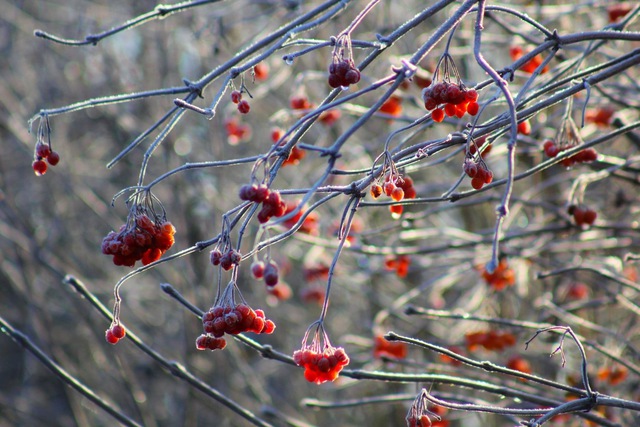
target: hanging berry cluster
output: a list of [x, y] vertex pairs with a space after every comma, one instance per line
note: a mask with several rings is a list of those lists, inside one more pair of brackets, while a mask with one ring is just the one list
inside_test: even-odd
[[[555, 157], [559, 154], [564, 151], [584, 144], [580, 136], [579, 131], [573, 119], [569, 117], [563, 123], [556, 136], [556, 140], [546, 140], [543, 144], [543, 149], [546, 155], [551, 158]], [[597, 160], [598, 153], [594, 148], [588, 147], [566, 158], [562, 159], [560, 163], [566, 167], [570, 167], [575, 164], [592, 162]]]
[[41, 118], [39, 123], [37, 140], [34, 151], [34, 159], [32, 163], [32, 169], [37, 176], [41, 176], [45, 174], [48, 168], [47, 164], [54, 166], [58, 164], [60, 160], [60, 157], [58, 153], [52, 149], [51, 145], [50, 132], [51, 132], [48, 117]]
[[515, 284], [515, 273], [513, 269], [509, 268], [506, 257], [502, 257], [494, 271], [490, 274], [485, 266], [482, 272], [482, 277], [489, 286], [498, 291], [502, 290]]
[[[469, 89], [463, 84], [456, 66], [449, 54], [445, 53], [440, 59], [437, 65], [433, 78], [433, 84], [423, 89], [422, 93], [422, 97], [425, 107], [428, 111], [432, 111], [431, 116], [435, 122], [442, 122], [445, 116], [462, 118], [466, 112], [473, 116], [477, 114], [479, 110], [479, 105], [477, 102], [478, 94], [475, 89]], [[452, 82], [452, 73], [454, 80]]]
[[210, 252], [210, 260], [211, 264], [215, 266], [219, 266], [226, 271], [230, 270], [235, 266], [239, 265], [242, 259], [241, 253], [229, 245], [224, 245], [225, 247], [224, 252], [218, 247]]
[[240, 199], [257, 203], [262, 203], [262, 207], [257, 216], [259, 223], [267, 223], [273, 216], [278, 217], [284, 216], [287, 209], [287, 205], [282, 199], [279, 192], [275, 190], [271, 190], [264, 184], [257, 184], [246, 184], [241, 187], [239, 191], [239, 195]]
[[[301, 149], [297, 146], [293, 146], [291, 149], [287, 158], [282, 164], [283, 167], [289, 165], [296, 165], [305, 157], [306, 153], [303, 149]], [[271, 138], [273, 142], [277, 147], [281, 147], [285, 145], [287, 141], [281, 139], [284, 134], [283, 130], [279, 128], [274, 128], [271, 133]]]
[[255, 261], [251, 266], [251, 273], [255, 279], [264, 279], [265, 285], [271, 288], [275, 287], [279, 282], [279, 271], [277, 263], [272, 260], [267, 261], [269, 262], [259, 261]]
[[[304, 374], [306, 380], [313, 383], [320, 384], [337, 379], [341, 370], [349, 364], [349, 358], [342, 347], [333, 347], [321, 323], [317, 322], [308, 329], [303, 340], [301, 349], [294, 352], [293, 357], [294, 362], [305, 369]], [[316, 328], [311, 345], [307, 345], [307, 339], [312, 328]]]
[[[542, 55], [538, 54], [521, 66], [520, 70], [526, 73], [532, 74], [542, 64], [543, 60]], [[516, 61], [530, 51], [525, 52], [523, 48], [519, 46], [512, 46], [509, 51], [512, 61]], [[540, 72], [541, 74], [546, 73], [549, 69], [547, 64]]]
[[114, 345], [122, 339], [126, 334], [126, 330], [122, 325], [118, 323], [114, 323], [105, 333], [105, 338], [107, 342]]
[[227, 136], [227, 142], [231, 145], [236, 145], [242, 141], [250, 138], [251, 134], [251, 127], [247, 124], [241, 124], [236, 117], [233, 117], [225, 120], [224, 124]]
[[217, 302], [202, 317], [204, 334], [200, 335], [196, 340], [196, 348], [200, 350], [211, 349], [209, 350], [222, 349], [227, 345], [223, 334], [235, 335], [246, 332], [251, 332], [259, 334], [271, 334], [275, 329], [275, 325], [273, 321], [265, 317], [264, 311], [260, 309], [254, 310], [243, 300], [241, 303], [236, 304], [234, 295], [237, 289], [235, 282], [230, 282]]
[[477, 159], [472, 156], [467, 156], [464, 161], [463, 168], [464, 173], [471, 178], [471, 184], [474, 189], [479, 190], [486, 184], [490, 184], [493, 180], [493, 172], [489, 170], [481, 155]]
[[[405, 199], [413, 199], [417, 196], [413, 181], [408, 175], [401, 176], [394, 163], [390, 159], [388, 155], [384, 155], [385, 159], [384, 169], [389, 171], [385, 176], [384, 182], [375, 181], [371, 186], [370, 191], [371, 196], [376, 199], [384, 193], [386, 196], [391, 197], [394, 202], [399, 202]], [[396, 219], [402, 215], [403, 211], [403, 205], [399, 204], [389, 205], [389, 207], [392, 217]]]
[[343, 34], [336, 39], [336, 45], [333, 51], [332, 57], [332, 61], [329, 67], [329, 72], [328, 83], [332, 88], [347, 87], [360, 81], [361, 75], [353, 60], [351, 40], [349, 35]]
[[385, 270], [390, 271], [394, 271], [399, 278], [403, 278], [407, 276], [411, 262], [410, 256], [406, 255], [401, 255], [393, 256], [395, 255], [390, 255], [385, 257], [384, 264]]
[[573, 216], [575, 222], [578, 227], [587, 226], [593, 225], [593, 224], [597, 218], [597, 212], [591, 208], [578, 206], [571, 204], [567, 210], [568, 214]]
[[500, 352], [506, 348], [515, 345], [516, 339], [514, 335], [508, 332], [505, 332], [493, 330], [487, 331], [478, 331], [465, 334], [465, 340], [466, 346], [469, 351], [474, 351], [483, 346], [484, 350]]
[[408, 347], [406, 343], [399, 341], [395, 342], [391, 342], [385, 339], [381, 334], [377, 334], [374, 338], [374, 342], [373, 353], [374, 358], [381, 358], [383, 357], [397, 359], [406, 359], [408, 352]]
[[118, 232], [112, 231], [102, 240], [102, 254], [113, 256], [113, 263], [118, 266], [134, 267], [137, 261], [141, 261], [143, 265], [147, 265], [160, 259], [163, 254], [172, 247], [175, 241], [174, 236], [176, 230], [172, 223], [166, 220], [164, 209], [158, 214], [155, 207], [160, 202], [148, 192], [138, 192], [132, 196], [127, 203], [132, 205], [126, 223], [122, 225]]
[[[304, 207], [299, 209], [297, 213], [290, 218], [284, 221], [283, 225], [288, 228], [292, 228], [305, 214], [307, 215], [298, 229], [299, 232], [311, 235], [319, 235], [318, 224], [319, 218], [317, 213], [314, 211], [307, 213]], [[299, 202], [290, 201], [286, 203], [286, 208], [285, 215], [287, 215], [299, 207]]]
[[242, 99], [242, 92], [237, 90], [235, 90], [231, 92], [231, 101], [235, 104], [237, 104], [237, 108], [240, 113], [243, 114], [248, 114], [250, 110], [250, 105], [247, 101]]
[[[576, 164], [593, 162], [597, 160], [598, 153], [594, 148], [588, 147], [568, 157], [561, 160], [560, 164], [566, 167], [570, 167]], [[549, 139], [544, 141], [543, 145], [543, 149], [545, 153], [549, 158], [553, 158], [563, 151], [573, 148], [575, 145], [572, 146], [567, 144], [560, 146], [554, 141]]]

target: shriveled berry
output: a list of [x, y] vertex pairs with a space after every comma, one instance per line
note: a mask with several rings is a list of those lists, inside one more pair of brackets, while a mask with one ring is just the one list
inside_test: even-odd
[[371, 187], [370, 192], [371, 195], [374, 199], [380, 197], [383, 191], [383, 189], [381, 185], [377, 184], [373, 184]]

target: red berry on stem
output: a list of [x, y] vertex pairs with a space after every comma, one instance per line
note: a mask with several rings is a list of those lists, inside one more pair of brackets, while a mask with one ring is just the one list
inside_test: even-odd
[[436, 122], [441, 122], [444, 120], [445, 114], [444, 110], [441, 108], [437, 108], [432, 111], [431, 116], [435, 123]]
[[237, 108], [238, 108], [238, 110], [241, 114], [245, 114], [249, 113], [250, 109], [250, 105], [249, 104], [246, 100], [241, 100], [243, 101], [240, 101]]
[[37, 176], [41, 176], [45, 174], [47, 170], [47, 165], [44, 160], [34, 160], [32, 164], [32, 167], [34, 171]]
[[238, 104], [239, 104], [242, 99], [242, 95], [240, 91], [235, 90], [231, 92], [231, 99], [233, 103]]
[[50, 147], [46, 144], [39, 141], [36, 145], [35, 152], [36, 156], [40, 158], [46, 158], [50, 155], [51, 151]]
[[111, 331], [114, 336], [119, 339], [121, 339], [126, 335], [126, 331], [124, 327], [119, 324], [117, 324], [111, 327]]

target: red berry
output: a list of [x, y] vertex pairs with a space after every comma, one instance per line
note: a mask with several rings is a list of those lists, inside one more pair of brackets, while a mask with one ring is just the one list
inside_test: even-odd
[[400, 218], [403, 212], [403, 205], [396, 204], [398, 205], [390, 205], [389, 208], [393, 218], [396, 219]]
[[114, 336], [119, 339], [121, 339], [126, 335], [126, 331], [124, 327], [119, 324], [117, 324], [111, 327], [111, 331]]
[[391, 193], [391, 198], [395, 201], [397, 202], [401, 201], [404, 197], [404, 190], [400, 187], [395, 187]]
[[444, 110], [441, 108], [437, 108], [432, 111], [431, 116], [435, 123], [436, 122], [441, 122], [444, 120], [445, 114]]
[[113, 333], [111, 329], [108, 329], [105, 334], [105, 338], [108, 343], [112, 344], [116, 344], [119, 340]]
[[475, 116], [479, 111], [479, 105], [477, 102], [473, 101], [471, 101], [467, 106], [467, 113], [471, 115], [471, 116]]
[[477, 190], [480, 190], [484, 185], [484, 179], [476, 175], [476, 176], [472, 178], [471, 183], [472, 187]]
[[392, 192], [394, 191], [396, 187], [395, 183], [391, 182], [392, 181], [387, 181], [384, 186], [384, 191], [387, 196], [391, 196]]
[[233, 103], [238, 104], [239, 104], [242, 99], [242, 95], [240, 91], [235, 90], [231, 92], [231, 99]]
[[215, 266], [220, 265], [221, 260], [223, 255], [219, 249], [214, 249], [210, 254], [210, 260], [211, 264]]
[[279, 277], [278, 272], [278, 267], [276, 263], [271, 260], [266, 266], [264, 270], [264, 280], [266, 285], [272, 287], [278, 284]]
[[250, 105], [249, 104], [246, 100], [243, 100], [238, 103], [238, 110], [241, 114], [245, 114], [249, 113], [250, 109]]
[[447, 117], [452, 117], [456, 115], [456, 105], [451, 103], [447, 103], [444, 107], [444, 111]]
[[264, 80], [269, 77], [268, 76], [269, 72], [269, 68], [265, 63], [261, 62], [254, 66], [254, 73], [256, 80]]
[[51, 166], [53, 166], [57, 165], [60, 161], [60, 153], [59, 155], [57, 151], [52, 151], [47, 158], [47, 160]]
[[263, 277], [265, 268], [265, 263], [262, 261], [257, 261], [251, 264], [251, 271], [253, 276], [255, 279], [259, 279]]
[[34, 171], [37, 176], [41, 176], [45, 174], [47, 170], [47, 164], [42, 160], [34, 160], [32, 164], [32, 167]]
[[380, 197], [383, 191], [383, 189], [381, 185], [377, 184], [373, 184], [371, 187], [370, 192], [371, 195], [374, 199]]
[[585, 224], [587, 224], [592, 225], [595, 221], [597, 217], [597, 212], [591, 209], [586, 209], [583, 214], [583, 220]]
[[528, 120], [519, 123], [517, 129], [518, 133], [520, 133], [524, 135], [529, 135], [531, 132], [531, 126]]
[[37, 142], [35, 149], [35, 153], [37, 157], [42, 158], [46, 158], [50, 155], [51, 151], [50, 146], [41, 142]]

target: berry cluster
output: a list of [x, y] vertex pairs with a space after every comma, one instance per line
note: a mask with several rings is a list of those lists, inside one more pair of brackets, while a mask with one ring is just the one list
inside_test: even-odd
[[264, 279], [265, 285], [271, 288], [275, 287], [279, 282], [279, 271], [278, 266], [276, 262], [271, 259], [267, 264], [263, 261], [255, 261], [251, 266], [251, 273], [255, 279]]
[[607, 367], [603, 367], [598, 370], [597, 375], [598, 380], [603, 381], [607, 381], [611, 385], [616, 385], [622, 382], [627, 378], [628, 374], [628, 370], [624, 365], [619, 365], [613, 368]]
[[516, 341], [515, 336], [508, 332], [504, 332], [491, 330], [489, 331], [478, 331], [465, 334], [465, 340], [466, 346], [469, 351], [477, 350], [480, 346], [489, 351], [495, 351], [499, 352], [510, 346], [515, 345]]
[[486, 184], [493, 182], [493, 172], [489, 170], [486, 164], [481, 158], [477, 161], [472, 157], [466, 157], [463, 164], [463, 170], [465, 174], [471, 178], [471, 184], [474, 189], [479, 190]]
[[[317, 212], [313, 211], [308, 213], [298, 230], [303, 233], [311, 235], [319, 235], [318, 224], [319, 218]], [[288, 228], [292, 228], [302, 217], [306, 212], [302, 207], [295, 215], [283, 222], [283, 225]], [[286, 208], [285, 215], [286, 215], [292, 212], [298, 207], [298, 203], [290, 201], [286, 203]]]
[[231, 270], [233, 267], [239, 265], [242, 259], [242, 256], [240, 252], [230, 247], [223, 253], [218, 247], [210, 252], [210, 261], [212, 265], [217, 266], [219, 265], [221, 268], [227, 271]]
[[567, 292], [567, 296], [569, 299], [578, 300], [584, 299], [588, 297], [590, 291], [588, 286], [584, 283], [580, 282], [574, 282], [568, 286]]
[[[530, 74], [534, 73], [537, 68], [542, 64], [543, 60], [542, 55], [538, 54], [528, 61], [522, 66], [520, 68], [522, 71]], [[512, 46], [509, 51], [512, 61], [516, 61], [522, 57], [526, 53], [522, 47], [518, 46]], [[547, 64], [539, 73], [546, 73], [549, 69]]]
[[137, 261], [141, 261], [144, 266], [160, 259], [163, 254], [174, 245], [175, 227], [170, 222], [154, 216], [155, 220], [150, 219], [145, 213], [136, 210], [132, 220], [122, 226], [118, 232], [111, 231], [102, 241], [102, 254], [113, 255], [113, 263], [118, 266], [124, 266], [133, 267]]
[[293, 360], [297, 365], [305, 368], [304, 376], [307, 381], [318, 384], [321, 384], [328, 381], [334, 381], [338, 376], [343, 367], [349, 364], [349, 358], [343, 348], [339, 347], [333, 347], [329, 345], [325, 345], [323, 351], [319, 351], [311, 346], [305, 347], [293, 353]]
[[[305, 157], [306, 153], [305, 151], [294, 145], [291, 149], [287, 158], [282, 164], [282, 166], [291, 165], [296, 165]], [[284, 134], [283, 130], [279, 128], [274, 128], [271, 133], [271, 139], [278, 147], [286, 145], [286, 140], [279, 141]]]
[[333, 88], [344, 87], [348, 87], [349, 85], [358, 83], [361, 77], [360, 72], [351, 59], [342, 59], [336, 60], [334, 57], [334, 61], [329, 65], [329, 71], [328, 84]]
[[214, 337], [210, 335], [206, 334], [201, 334], [196, 340], [196, 350], [204, 350], [208, 349], [211, 350], [224, 349], [226, 346], [226, 340], [221, 337]]
[[375, 335], [374, 340], [373, 354], [374, 358], [381, 358], [383, 357], [397, 359], [406, 359], [408, 352], [408, 347], [406, 343], [399, 341], [395, 342], [391, 342], [387, 340], [381, 335]]
[[275, 329], [275, 325], [273, 321], [265, 317], [264, 311], [260, 309], [254, 310], [245, 303], [241, 303], [236, 305], [216, 305], [204, 314], [202, 318], [204, 333], [197, 338], [195, 347], [199, 350], [212, 349], [210, 350], [222, 349], [227, 345], [223, 337], [224, 334], [235, 335], [246, 332], [251, 332], [259, 334], [271, 334]]
[[323, 124], [327, 126], [331, 126], [337, 122], [340, 119], [341, 115], [341, 111], [337, 109], [333, 109], [322, 112], [319, 117], [319, 121]]
[[266, 288], [268, 294], [272, 296], [279, 301], [284, 301], [290, 299], [292, 295], [292, 290], [290, 286], [285, 282], [279, 281], [275, 286]]
[[308, 303], [315, 303], [322, 307], [326, 294], [326, 290], [325, 286], [315, 284], [302, 289], [299, 293], [300, 298], [303, 302]]
[[[429, 111], [433, 110], [431, 114], [432, 119], [436, 122], [443, 122], [445, 115], [451, 117], [455, 116], [459, 118], [463, 117], [465, 113], [475, 116], [479, 110], [479, 105], [477, 102], [478, 94], [476, 90], [472, 89], [468, 89], [461, 83], [452, 83], [445, 80], [423, 89], [422, 94], [422, 98], [424, 102], [425, 108]], [[437, 107], [444, 104], [444, 107], [439, 108]]]
[[591, 109], [587, 110], [585, 114], [585, 121], [588, 123], [592, 123], [600, 127], [606, 127], [611, 125], [613, 116], [616, 111], [613, 107], [600, 107], [599, 108]]
[[[597, 160], [598, 153], [594, 148], [588, 147], [568, 157], [561, 160], [561, 164], [566, 167], [570, 167], [575, 164], [592, 162]], [[556, 157], [558, 154], [575, 146], [567, 144], [563, 146], [559, 146], [552, 140], [546, 140], [543, 144], [543, 149], [546, 155], [551, 158]]]
[[[413, 180], [408, 176], [402, 177], [396, 173], [389, 173], [385, 178], [383, 185], [377, 182], [373, 184], [370, 189], [371, 196], [375, 199], [379, 197], [384, 193], [386, 196], [391, 197], [394, 201], [399, 202], [405, 199], [414, 199], [417, 194], [413, 184]], [[390, 205], [389, 208], [394, 218], [399, 218], [403, 212], [403, 206], [399, 204], [395, 205]]]
[[610, 23], [614, 23], [621, 19], [625, 16], [631, 11], [633, 7], [631, 3], [621, 3], [617, 4], [613, 4], [608, 6], [607, 10], [609, 21]]
[[239, 195], [240, 199], [257, 203], [262, 203], [262, 207], [257, 216], [259, 223], [267, 223], [273, 216], [280, 217], [286, 214], [287, 206], [282, 199], [279, 192], [270, 190], [264, 183], [259, 185], [254, 183], [255, 184], [246, 184], [241, 187], [239, 191]]
[[45, 174], [48, 168], [47, 163], [52, 166], [59, 164], [60, 157], [57, 152], [52, 150], [50, 145], [41, 141], [38, 141], [35, 147], [34, 160], [32, 164], [32, 168], [37, 176], [41, 176]]
[[294, 110], [311, 110], [315, 106], [311, 103], [306, 95], [300, 95], [300, 94], [291, 97], [289, 101], [290, 108]]
[[586, 225], [588, 226], [593, 225], [597, 217], [597, 212], [590, 208], [577, 206], [575, 205], [570, 205], [567, 210], [568, 214], [573, 216], [575, 223], [580, 227]]
[[396, 95], [393, 95], [387, 99], [381, 106], [379, 110], [382, 113], [395, 117], [399, 117], [402, 113], [403, 109], [401, 104], [402, 98]]
[[105, 338], [107, 342], [114, 345], [126, 335], [126, 329], [121, 325], [116, 323], [111, 326], [105, 333]]
[[525, 359], [519, 355], [512, 355], [508, 360], [505, 366], [510, 369], [514, 370], [528, 374], [532, 374], [531, 364]]
[[242, 92], [238, 91], [239, 90], [235, 90], [231, 92], [231, 101], [235, 104], [237, 104], [237, 108], [240, 113], [243, 114], [248, 114], [250, 110], [250, 106], [248, 102], [248, 101], [242, 99]]
[[384, 264], [385, 269], [389, 271], [394, 271], [399, 278], [403, 278], [407, 276], [411, 260], [408, 255], [400, 255], [396, 256], [390, 255], [385, 257]]
[[[453, 366], [461, 366], [462, 362], [446, 354], [441, 353], [440, 355], [439, 353], [439, 360], [445, 363], [449, 364]], [[447, 349], [459, 355], [463, 355], [463, 350], [460, 348], [456, 346], [448, 346]]]
[[488, 285], [494, 289], [499, 291], [515, 284], [515, 272], [508, 265], [506, 257], [502, 257], [499, 261], [498, 265], [492, 273], [489, 273], [485, 266], [482, 272], [482, 277]]
[[236, 145], [240, 142], [247, 139], [251, 136], [251, 127], [246, 124], [240, 124], [236, 118], [232, 118], [225, 120], [224, 124], [227, 136], [227, 140], [230, 145]]

